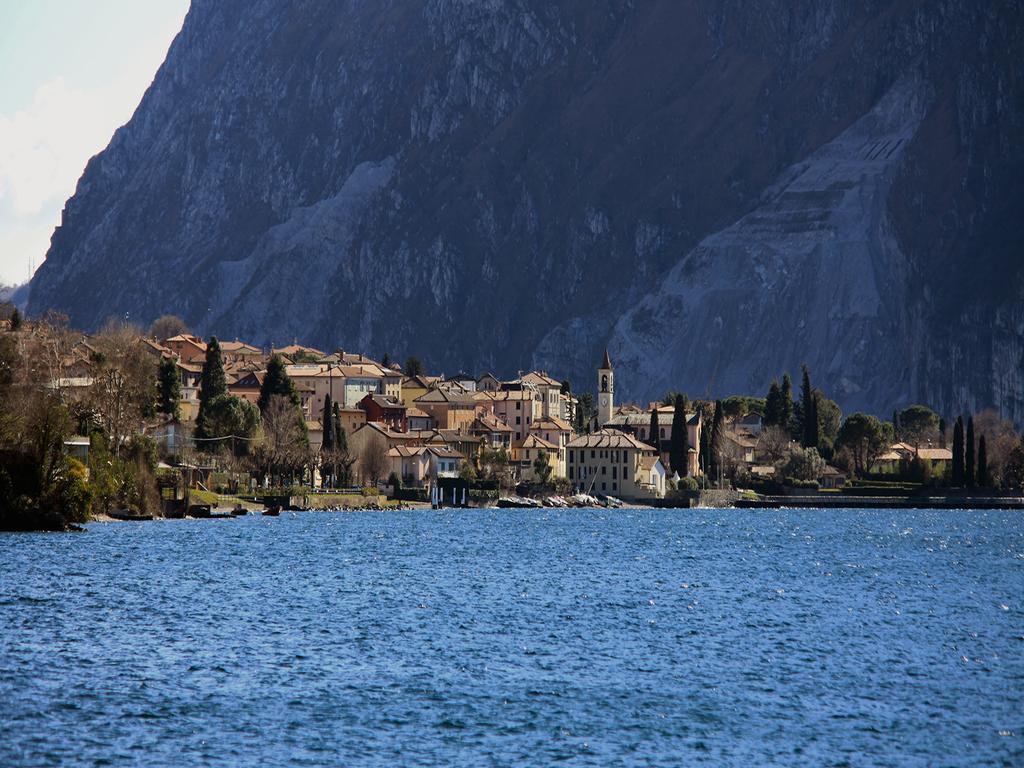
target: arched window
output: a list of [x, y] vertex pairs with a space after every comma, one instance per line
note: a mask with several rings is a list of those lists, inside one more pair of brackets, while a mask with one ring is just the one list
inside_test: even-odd
[[602, 375], [601, 382], [601, 392], [608, 392], [608, 380], [607, 375]]

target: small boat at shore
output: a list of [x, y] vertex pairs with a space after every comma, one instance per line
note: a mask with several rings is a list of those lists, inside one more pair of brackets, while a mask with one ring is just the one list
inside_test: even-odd
[[123, 521], [152, 521], [155, 517], [151, 514], [142, 514], [133, 512], [127, 509], [109, 511], [108, 516], [116, 520]]
[[249, 511], [243, 507], [239, 503], [231, 510], [230, 514], [237, 517], [242, 516], [247, 516], [249, 513]]
[[277, 505], [265, 509], [262, 513], [263, 516], [268, 516], [275, 517], [279, 516], [281, 511], [281, 507]]

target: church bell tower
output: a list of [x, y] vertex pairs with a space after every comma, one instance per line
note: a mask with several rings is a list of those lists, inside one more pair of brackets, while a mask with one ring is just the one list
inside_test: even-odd
[[606, 348], [602, 364], [598, 371], [598, 394], [597, 403], [598, 409], [597, 428], [601, 429], [611, 420], [614, 410], [614, 373], [607, 349]]

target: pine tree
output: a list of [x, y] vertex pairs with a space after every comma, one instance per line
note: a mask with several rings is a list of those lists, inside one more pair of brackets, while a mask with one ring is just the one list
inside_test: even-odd
[[211, 437], [209, 433], [210, 411], [210, 404], [217, 398], [227, 394], [228, 390], [219, 341], [215, 336], [210, 338], [206, 351], [204, 363], [200, 378], [199, 405], [196, 421], [195, 436], [200, 439]]
[[390, 356], [386, 351], [382, 358], [381, 363], [384, 368], [391, 368], [392, 362]]
[[964, 476], [966, 486], [970, 488], [974, 487], [976, 483], [975, 435], [973, 417], [968, 417], [965, 446], [965, 453]]
[[958, 417], [954, 425], [952, 445], [951, 482], [954, 487], [962, 487], [964, 480], [964, 439], [963, 422], [962, 417]]
[[650, 420], [649, 435], [648, 444], [655, 448], [656, 454], [660, 457], [661, 451], [661, 443], [660, 434], [659, 415], [657, 407], [652, 409]]
[[810, 381], [808, 368], [804, 364], [802, 386], [801, 401], [803, 420], [803, 426], [802, 447], [807, 448], [817, 448], [819, 441], [819, 430], [816, 399]]
[[978, 445], [978, 456], [977, 483], [978, 487], [984, 488], [989, 485], [989, 473], [988, 468], [986, 438], [984, 434], [979, 436]]
[[287, 397], [295, 408], [300, 406], [300, 399], [295, 389], [294, 384], [288, 375], [283, 357], [275, 353], [269, 360], [266, 373], [263, 380], [257, 405], [262, 413], [265, 413], [270, 404], [271, 398], [277, 395]]
[[672, 424], [670, 438], [670, 459], [671, 471], [685, 478], [688, 474], [688, 454], [689, 450], [686, 412], [688, 405], [688, 400], [685, 395], [677, 394], [675, 398]]
[[773, 380], [771, 384], [765, 400], [764, 426], [776, 426], [781, 425], [783, 417], [782, 392], [777, 380]]

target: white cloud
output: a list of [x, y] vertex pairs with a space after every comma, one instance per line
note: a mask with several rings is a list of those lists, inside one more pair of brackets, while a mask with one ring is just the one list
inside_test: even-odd
[[[88, 160], [104, 148], [117, 128], [127, 122], [148, 84], [148, 79], [137, 74], [132, 82], [127, 80], [97, 88], [70, 87], [62, 77], [38, 86], [29, 105], [10, 116], [0, 115], [0, 280], [23, 280], [29, 259], [37, 266], [43, 261], [53, 228], [59, 221], [64, 202], [72, 195]], [[51, 223], [42, 227], [41, 219]]]
[[135, 102], [127, 107], [122, 88], [78, 89], [69, 87], [61, 77], [39, 86], [29, 106], [10, 117], [0, 116], [0, 204], [9, 205], [17, 218], [33, 216], [55, 201], [61, 204], [71, 195], [88, 159], [107, 144], [114, 130], [129, 118]]

